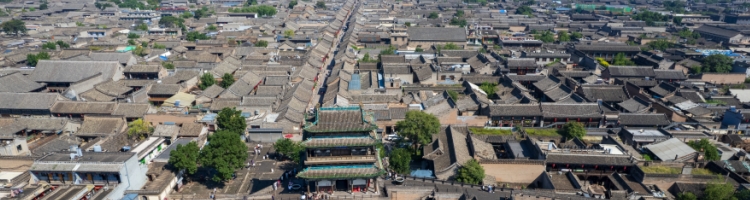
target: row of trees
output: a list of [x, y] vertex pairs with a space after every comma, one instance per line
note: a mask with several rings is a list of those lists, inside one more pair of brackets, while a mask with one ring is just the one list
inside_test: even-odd
[[[217, 83], [216, 79], [214, 77], [211, 73], [204, 73], [200, 78], [199, 89], [204, 90], [209, 87]], [[227, 88], [235, 82], [233, 74], [225, 73], [222, 75], [222, 81], [218, 84], [223, 88]]]
[[227, 11], [234, 13], [256, 13], [260, 16], [272, 16], [276, 14], [277, 12], [276, 8], [272, 6], [268, 5], [255, 5], [257, 6], [253, 6], [238, 8], [231, 8]]

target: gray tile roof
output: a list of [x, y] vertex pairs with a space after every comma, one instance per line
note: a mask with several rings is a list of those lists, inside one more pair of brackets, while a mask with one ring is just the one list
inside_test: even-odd
[[679, 160], [680, 157], [688, 156], [697, 152], [692, 148], [678, 139], [679, 138], [672, 138], [665, 141], [653, 144], [642, 146], [647, 149], [662, 161], [670, 161], [675, 160], [676, 156]]
[[632, 113], [636, 113], [643, 112], [650, 108], [650, 102], [641, 98], [637, 96], [635, 97], [619, 103], [616, 104], [625, 110], [624, 111]]
[[55, 102], [59, 99], [63, 99], [63, 97], [56, 93], [18, 93], [0, 92], [0, 109], [12, 109], [35, 110], [43, 110], [50, 109]]
[[69, 101], [59, 101], [50, 108], [51, 113], [62, 114], [102, 114], [111, 115], [114, 111], [117, 103], [111, 102], [91, 102]]
[[655, 77], [655, 73], [653, 67], [647, 66], [611, 66], [607, 68], [609, 72], [612, 77]]
[[600, 154], [602, 155], [580, 154], [555, 154], [557, 153], [547, 155], [547, 163], [569, 164], [573, 165], [576, 164], [599, 165], [609, 165], [628, 166], [633, 164], [629, 160], [629, 156], [619, 156]]
[[602, 116], [602, 111], [597, 103], [559, 103], [542, 103], [541, 107], [542, 107], [543, 116], [546, 118], [596, 118]]
[[12, 73], [4, 76], [0, 76], [0, 92], [12, 92], [16, 93], [29, 92], [41, 89], [45, 86], [44, 85], [37, 83], [20, 73]]
[[419, 27], [411, 27], [406, 31], [409, 35], [409, 40], [414, 41], [433, 41], [456, 42], [465, 42], [467, 37], [465, 28], [457, 28]]
[[605, 102], [622, 102], [628, 99], [629, 95], [623, 86], [610, 86], [588, 85], [583, 85], [581, 89], [582, 89], [584, 96], [588, 101], [595, 102], [600, 99]]
[[623, 113], [619, 115], [619, 121], [620, 125], [625, 126], [665, 126], [671, 123], [664, 113], [659, 114], [635, 114]]
[[149, 90], [148, 95], [172, 95], [176, 94], [181, 90], [181, 86], [178, 84], [156, 84], [151, 87], [151, 90]]
[[52, 60], [40, 60], [33, 72], [29, 76], [30, 79], [38, 82], [53, 82], [72, 83], [80, 81], [98, 74], [102, 75], [103, 79], [111, 79], [118, 74], [114, 74], [120, 66], [119, 62], [109, 61], [74, 61]]
[[542, 111], [540, 106], [536, 104], [498, 104], [496, 105], [490, 105], [488, 108], [489, 112], [489, 116], [493, 117], [497, 116], [506, 117], [533, 117], [542, 116]]
[[112, 115], [121, 115], [127, 118], [142, 118], [148, 111], [150, 107], [150, 104], [145, 104], [125, 103], [118, 103]]

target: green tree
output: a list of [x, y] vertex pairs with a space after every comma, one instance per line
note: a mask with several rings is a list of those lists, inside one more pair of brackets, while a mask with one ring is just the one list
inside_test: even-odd
[[411, 22], [405, 22], [404, 25], [408, 27], [410, 27], [411, 26]]
[[288, 7], [289, 9], [293, 9], [295, 5], [296, 6], [298, 4], [297, 0], [292, 0], [291, 2], [290, 0]]
[[659, 39], [659, 40], [649, 42], [648, 44], [647, 42], [647, 46], [653, 49], [658, 50], [664, 51], [669, 48], [672, 48], [675, 44], [669, 41], [663, 39]]
[[450, 42], [445, 45], [444, 45], [442, 49], [445, 50], [459, 50], [460, 48], [459, 46], [454, 43], [450, 43]]
[[143, 46], [136, 46], [136, 47], [133, 51], [134, 54], [138, 56], [143, 56], [147, 55], [146, 50]]
[[567, 31], [560, 31], [558, 34], [558, 40], [561, 42], [567, 42], [571, 40], [570, 36]]
[[464, 27], [469, 23], [465, 20], [467, 19], [457, 18], [452, 18], [450, 22], [450, 25], [456, 25], [460, 27]]
[[42, 10], [47, 10], [48, 8], [48, 4], [46, 3], [42, 3], [41, 5], [40, 3], [39, 9]]
[[583, 37], [581, 33], [579, 32], [573, 32], [572, 31], [571, 36], [572, 39], [576, 39], [577, 40], [582, 38]]
[[697, 198], [693, 193], [689, 192], [684, 192], [679, 194], [678, 193], [676, 200], [697, 200]]
[[673, 23], [674, 23], [679, 26], [683, 25], [682, 24], [682, 17], [674, 17], [673, 19]]
[[326, 9], [326, 5], [324, 1], [318, 1], [317, 0], [316, 5], [315, 7], [317, 8]]
[[136, 39], [140, 38], [140, 35], [133, 33], [129, 33], [127, 36], [127, 38], [132, 39]]
[[258, 40], [254, 45], [257, 47], [267, 47], [268, 45], [268, 41], [264, 40]]
[[206, 40], [211, 38], [205, 34], [197, 32], [198, 31], [190, 31], [192, 32], [188, 32], [186, 36], [186, 40], [190, 41], [201, 40]]
[[285, 30], [283, 33], [284, 37], [290, 39], [295, 35], [295, 32], [292, 30]]
[[254, 6], [238, 8], [231, 8], [227, 11], [237, 13], [256, 13], [260, 16], [272, 16], [276, 14], [277, 12], [276, 8], [272, 6], [268, 5], [258, 5]]
[[410, 171], [410, 162], [412, 159], [412, 155], [410, 151], [405, 148], [395, 148], [391, 153], [389, 157], [389, 168], [399, 174], [408, 174]]
[[480, 85], [480, 89], [486, 93], [487, 97], [491, 97], [494, 96], [496, 89], [497, 84], [495, 83], [484, 82]]
[[234, 77], [232, 74], [226, 73], [222, 75], [222, 82], [220, 84], [221, 87], [224, 88], [228, 88], [230, 86], [235, 82]]
[[27, 33], [27, 30], [25, 26], [25, 22], [22, 21], [17, 19], [13, 19], [8, 21], [3, 22], [0, 25], [2, 27], [2, 31], [9, 35], [13, 34], [14, 35], [19, 36], [17, 35], [22, 35]]
[[666, 0], [668, 1], [663, 1], [663, 6], [665, 10], [674, 12], [675, 13], [685, 13], [685, 9], [684, 8], [686, 7], [684, 2], [678, 0], [672, 1]]
[[535, 35], [534, 37], [539, 40], [545, 43], [549, 43], [554, 42], [554, 35], [549, 31], [545, 31], [540, 34]]
[[153, 131], [153, 127], [151, 127], [149, 123], [140, 118], [128, 124], [128, 136], [131, 137], [135, 137], [140, 139], [144, 139]]
[[626, 57], [624, 53], [619, 53], [614, 56], [612, 64], [615, 65], [630, 66], [635, 65], [635, 63]]
[[750, 200], [750, 190], [744, 189], [743, 190], [737, 191], [734, 195], [735, 198], [739, 200]]
[[42, 49], [44, 49], [55, 50], [56, 48], [56, 43], [52, 42], [47, 42], [42, 45]]
[[144, 23], [139, 24], [137, 27], [136, 25], [136, 30], [147, 31], [148, 29], [148, 25]]
[[27, 54], [27, 59], [26, 63], [30, 66], [36, 66], [40, 60], [48, 60], [50, 59], [50, 55], [46, 52], [41, 52], [37, 54]]
[[184, 12], [179, 16], [184, 19], [188, 19], [194, 17], [194, 15], [190, 12]]
[[586, 135], [586, 131], [582, 123], [576, 122], [567, 122], [563, 127], [563, 129], [564, 135], [570, 139], [575, 138], [582, 138]]
[[431, 12], [428, 16], [428, 18], [433, 19], [435, 19], [439, 17], [439, 14], [436, 12]]
[[668, 20], [668, 16], [663, 15], [657, 12], [646, 11], [642, 11], [632, 16], [633, 19], [638, 20], [645, 21], [648, 26], [654, 26], [656, 21], [657, 22], [664, 22]]
[[697, 151], [705, 153], [704, 154], [704, 159], [710, 161], [719, 160], [720, 156], [718, 152], [718, 149], [713, 145], [706, 139], [702, 139], [699, 141], [689, 141], [687, 144], [691, 147]]
[[131, 39], [130, 39], [126, 42], [130, 45], [136, 45], [136, 44], [135, 40]]
[[450, 90], [446, 92], [448, 93], [448, 94], [454, 102], [458, 100], [458, 92], [451, 90]]
[[70, 45], [61, 40], [57, 40], [59, 41], [56, 41], [56, 44], [60, 46], [61, 49], [66, 48], [70, 48]]
[[415, 52], [422, 52], [425, 50], [423, 49], [419, 47], [418, 46], [415, 50]]
[[735, 187], [732, 183], [728, 182], [720, 181], [714, 181], [707, 184], [704, 193], [703, 199], [710, 200], [736, 200], [733, 195], [734, 195]]
[[[419, 111], [407, 111], [406, 114], [405, 119], [396, 123], [396, 128], [398, 132], [398, 135], [404, 138], [407, 138], [417, 147], [420, 145], [426, 145], [432, 141], [432, 135], [438, 133], [440, 128], [440, 123], [438, 119], [434, 115], [427, 113]], [[415, 150], [418, 150], [416, 147]]]
[[168, 163], [174, 167], [178, 170], [185, 170], [185, 174], [193, 174], [197, 171], [198, 165], [197, 167], [197, 163], [200, 153], [200, 149], [195, 141], [191, 141], [190, 143], [184, 145], [180, 144], [177, 145], [175, 150], [170, 152], [170, 156], [168, 162]]
[[518, 14], [530, 16], [533, 16], [533, 10], [528, 6], [524, 5], [516, 9], [515, 13]]
[[275, 150], [288, 158], [292, 160], [296, 163], [300, 163], [301, 159], [301, 155], [303, 152], [305, 148], [304, 147], [301, 143], [293, 141], [289, 139], [285, 138], [279, 138], [274, 145]]
[[472, 184], [481, 184], [485, 176], [485, 172], [482, 166], [475, 160], [471, 159], [458, 169], [458, 172], [456, 176], [456, 180], [460, 182]]
[[456, 10], [456, 12], [454, 16], [455, 16], [460, 18], [464, 16], [464, 11], [462, 10]]
[[196, 19], [199, 19], [204, 18], [210, 16], [210, 13], [207, 7], [202, 7], [202, 8], [195, 11], [194, 12], [194, 16], [192, 16]]
[[246, 123], [245, 118], [241, 115], [242, 111], [235, 108], [231, 108], [225, 107], [218, 113], [217, 120], [217, 124], [220, 129], [229, 131], [238, 135], [244, 134], [246, 129]]
[[166, 46], [161, 44], [156, 43], [152, 45], [152, 48], [155, 49], [166, 49]]
[[214, 25], [212, 25], [214, 24], [210, 25], [205, 29], [209, 31], [215, 31], [219, 29]]
[[257, 0], [248, 0], [247, 3], [247, 5], [257, 5], [258, 4]]
[[200, 163], [204, 166], [213, 169], [216, 173], [211, 180], [218, 181], [223, 181], [230, 180], [235, 170], [241, 168], [248, 156], [247, 152], [248, 148], [237, 133], [229, 130], [219, 130], [208, 138], [209, 143], [205, 146], [201, 152]]
[[109, 7], [112, 7], [112, 4], [108, 3], [104, 2], [106, 3], [101, 3], [97, 2], [93, 5], [95, 5], [95, 7], [101, 10], [103, 10]]
[[76, 24], [76, 26], [81, 27], [85, 26], [84, 23], [80, 22], [75, 22]]
[[715, 54], [708, 56], [703, 59], [702, 66], [703, 70], [708, 72], [727, 73], [731, 71], [732, 69], [733, 59], [725, 55], [721, 54]]
[[184, 19], [179, 18], [172, 16], [164, 16], [159, 20], [158, 24], [169, 28], [181, 27], [183, 25], [184, 21]]
[[162, 65], [165, 69], [174, 69], [175, 67], [173, 63], [169, 62], [163, 62]]
[[201, 76], [200, 81], [199, 88], [202, 90], [204, 90], [209, 87], [215, 84], [217, 82], [211, 73], [205, 73]]

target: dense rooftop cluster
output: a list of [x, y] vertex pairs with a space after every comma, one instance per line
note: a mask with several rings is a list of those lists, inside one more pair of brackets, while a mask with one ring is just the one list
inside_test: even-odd
[[[0, 0], [0, 133], [0, 199], [104, 199], [257, 198], [299, 198], [300, 192], [310, 197], [325, 194], [339, 198], [442, 199], [581, 199], [589, 197], [612, 199], [689, 199], [689, 195], [704, 199], [750, 198], [750, 163], [745, 159], [750, 148], [746, 127], [750, 124], [750, 61], [750, 4], [744, 1], [550, 0], [489, 1], [483, 0], [278, 0], [110, 0], [46, 0], [38, 1]], [[228, 127], [240, 127], [242, 140], [257, 150], [244, 161], [246, 168], [208, 169], [206, 164], [195, 173], [176, 166], [172, 153], [195, 143], [199, 152]], [[433, 125], [432, 118], [415, 120], [409, 116], [435, 116], [437, 126], [419, 141], [419, 130], [405, 128], [409, 122], [415, 127]], [[223, 171], [225, 188], [217, 192], [209, 180], [217, 171]], [[281, 177], [289, 179], [290, 189], [277, 190]], [[224, 124], [227, 116], [240, 118], [240, 126]], [[397, 171], [402, 179], [392, 182], [385, 177]]]

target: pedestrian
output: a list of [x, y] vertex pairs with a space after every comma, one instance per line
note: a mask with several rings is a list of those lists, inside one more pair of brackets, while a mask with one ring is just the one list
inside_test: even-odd
[[292, 186], [293, 184], [291, 180], [290, 180], [288, 184], [288, 188], [291, 192], [292, 189]]

